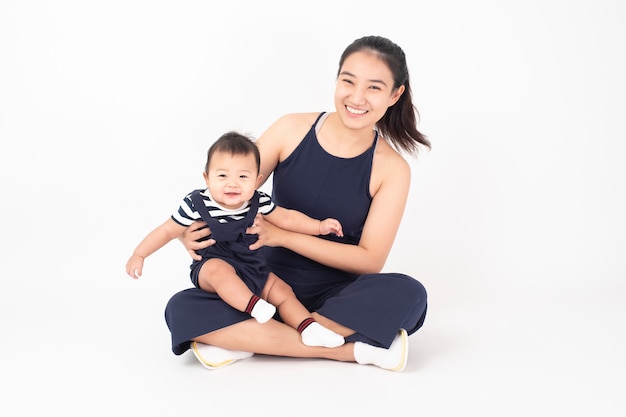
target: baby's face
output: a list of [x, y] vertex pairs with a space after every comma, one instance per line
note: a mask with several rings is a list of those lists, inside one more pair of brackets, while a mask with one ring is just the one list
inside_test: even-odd
[[204, 173], [206, 184], [214, 200], [223, 207], [230, 209], [236, 209], [240, 207], [250, 200], [259, 184], [260, 180], [255, 158], [253, 154], [243, 155], [235, 155], [225, 152], [216, 152], [212, 156], [209, 166], [208, 173]]

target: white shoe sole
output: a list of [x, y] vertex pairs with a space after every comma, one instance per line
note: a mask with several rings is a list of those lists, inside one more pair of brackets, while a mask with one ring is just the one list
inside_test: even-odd
[[191, 343], [191, 349], [199, 362], [206, 368], [210, 370], [213, 370], [225, 367], [241, 359], [245, 359], [254, 355], [250, 352], [232, 351], [214, 346], [199, 343], [195, 341]]
[[401, 362], [395, 367], [389, 370], [398, 372], [404, 370], [406, 366], [408, 359], [408, 332], [404, 329], [400, 329], [399, 333], [392, 344], [391, 348], [395, 347], [394, 345], [401, 342], [401, 350], [402, 348], [401, 357]]

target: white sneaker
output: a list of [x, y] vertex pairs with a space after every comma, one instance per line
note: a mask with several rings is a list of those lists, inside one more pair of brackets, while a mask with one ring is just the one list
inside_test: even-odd
[[226, 349], [193, 341], [191, 344], [191, 348], [195, 356], [202, 365], [206, 368], [212, 370], [224, 367], [233, 363], [238, 360], [245, 359], [252, 357], [254, 353]]
[[405, 329], [400, 329], [399, 333], [394, 339], [391, 345], [388, 349], [377, 347], [361, 342], [355, 342], [354, 347], [354, 352], [355, 360], [360, 364], [372, 364], [388, 370], [397, 371], [402, 371], [406, 366], [408, 355], [408, 335]]

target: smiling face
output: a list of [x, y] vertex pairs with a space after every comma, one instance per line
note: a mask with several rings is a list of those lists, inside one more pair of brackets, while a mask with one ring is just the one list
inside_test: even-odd
[[383, 117], [388, 108], [397, 102], [404, 90], [404, 85], [394, 89], [394, 80], [393, 75], [386, 63], [373, 52], [360, 51], [347, 56], [339, 72], [335, 90], [335, 108], [340, 118], [347, 127], [355, 129], [373, 129], [378, 121]]
[[216, 202], [225, 208], [230, 209], [238, 209], [252, 198], [257, 187], [259, 186], [261, 179], [255, 157], [252, 153], [246, 154], [232, 154], [228, 152], [217, 151], [212, 156], [208, 166], [208, 170], [203, 173], [207, 187], [213, 198]]

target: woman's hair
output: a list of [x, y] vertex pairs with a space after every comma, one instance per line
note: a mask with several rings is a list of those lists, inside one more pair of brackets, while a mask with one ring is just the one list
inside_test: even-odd
[[409, 81], [409, 75], [405, 55], [400, 47], [388, 39], [378, 36], [366, 36], [356, 40], [346, 48], [340, 58], [338, 76], [346, 59], [354, 53], [363, 51], [375, 53], [390, 69], [394, 78], [394, 90], [404, 85], [405, 90], [396, 103], [388, 109], [383, 117], [376, 125], [382, 136], [388, 139], [393, 146], [410, 154], [416, 155], [420, 144], [428, 148], [432, 147], [431, 142], [416, 128], [419, 114], [412, 101], [412, 93]]
[[253, 154], [256, 161], [257, 170], [260, 169], [260, 153], [257, 146], [251, 138], [235, 131], [231, 131], [224, 134], [215, 141], [208, 150], [205, 171], [208, 172], [209, 165], [213, 155], [217, 152], [223, 152], [232, 155], [246, 155]]

